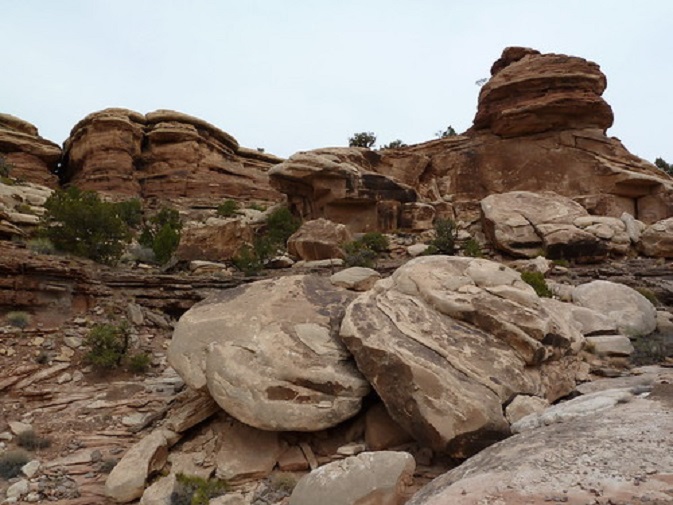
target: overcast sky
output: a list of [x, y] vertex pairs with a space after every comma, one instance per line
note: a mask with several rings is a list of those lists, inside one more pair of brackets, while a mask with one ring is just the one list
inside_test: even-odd
[[125, 107], [144, 113], [161, 108], [181, 111], [207, 120], [237, 138], [241, 144], [286, 157], [299, 150], [347, 144], [348, 136], [357, 131], [375, 131], [380, 145], [398, 138], [410, 144], [427, 140], [449, 125], [462, 132], [472, 124], [479, 88], [474, 82], [489, 75], [489, 68], [505, 46], [522, 45], [549, 52], [577, 55], [597, 62], [608, 77], [607, 99], [617, 119], [608, 133], [621, 139], [630, 151], [651, 161], [659, 155], [673, 163], [673, 102], [670, 91], [673, 80], [673, 1], [667, 0], [223, 0], [0, 0], [3, 41], [0, 110], [36, 124], [42, 136], [61, 144], [75, 123], [87, 114], [108, 107]]

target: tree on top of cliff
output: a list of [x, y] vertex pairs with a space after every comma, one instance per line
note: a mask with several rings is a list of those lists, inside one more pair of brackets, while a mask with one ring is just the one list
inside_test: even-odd
[[673, 165], [667, 163], [664, 159], [659, 157], [655, 160], [654, 164], [660, 169], [670, 175], [673, 175]]
[[355, 147], [372, 148], [376, 142], [376, 135], [372, 132], [359, 132], [361, 133], [356, 133], [351, 137], [349, 139], [349, 147]]
[[41, 234], [48, 238], [58, 250], [89, 258], [100, 263], [113, 264], [119, 259], [124, 250], [126, 244], [130, 239], [130, 233], [127, 224], [119, 217], [115, 204], [103, 202], [96, 193], [89, 191], [82, 191], [75, 187], [71, 187], [66, 190], [55, 191], [47, 200], [45, 204], [46, 212], [43, 217]]

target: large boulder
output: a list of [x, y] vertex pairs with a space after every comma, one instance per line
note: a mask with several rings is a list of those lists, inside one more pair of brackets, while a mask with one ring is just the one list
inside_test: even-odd
[[424, 445], [462, 458], [509, 434], [509, 425], [503, 414], [503, 406], [516, 394], [536, 395], [553, 401], [573, 390], [578, 363], [573, 356], [583, 345], [583, 337], [566, 316], [544, 307], [533, 289], [523, 281], [517, 272], [495, 262], [467, 257], [429, 256], [411, 260], [388, 278], [357, 298], [348, 308], [341, 327], [341, 338], [355, 357], [359, 368], [379, 394], [392, 418]]
[[560, 502], [572, 504], [608, 503], [671, 503], [671, 482], [673, 478], [673, 454], [670, 447], [672, 385], [657, 383], [647, 398], [638, 397], [622, 392], [604, 395], [605, 402], [593, 397], [594, 404], [578, 407], [576, 414], [556, 417], [550, 424], [541, 423], [539, 428], [521, 433], [484, 450], [458, 467], [439, 477], [416, 493], [406, 505], [544, 504]]
[[381, 161], [381, 154], [362, 148], [328, 148], [298, 153], [272, 168], [269, 172], [272, 186], [288, 196], [289, 203], [306, 219], [324, 218], [346, 225], [351, 233], [374, 231], [390, 231], [399, 228], [403, 204], [417, 201], [416, 191], [409, 186], [389, 176], [376, 173], [375, 168]]
[[645, 228], [640, 237], [639, 249], [645, 256], [668, 258], [673, 258], [673, 218], [669, 218], [657, 222]]
[[406, 452], [379, 451], [381, 452], [367, 452], [325, 465], [304, 476], [297, 484], [290, 497], [289, 505], [314, 505], [318, 504], [341, 505], [395, 505], [403, 503], [407, 487], [412, 483], [415, 466], [414, 458]]
[[343, 258], [344, 254], [341, 248], [342, 244], [351, 241], [353, 238], [345, 225], [333, 222], [326, 219], [321, 218], [303, 223], [299, 229], [288, 239], [287, 246], [290, 254], [302, 260], [310, 261], [337, 258]]
[[234, 257], [241, 247], [247, 243], [251, 243], [254, 237], [254, 229], [242, 219], [211, 219], [204, 223], [193, 223], [182, 230], [180, 242], [176, 254], [179, 259], [187, 261], [195, 260], [218, 261], [229, 260]]
[[349, 291], [335, 287], [326, 278], [299, 275], [260, 281], [221, 292], [196, 305], [182, 316], [177, 325], [168, 352], [168, 360], [189, 386], [198, 389], [207, 389], [220, 406], [232, 416], [251, 426], [266, 430], [315, 431], [333, 426], [359, 412], [362, 398], [369, 392], [369, 385], [356, 368], [351, 357], [338, 338], [337, 331], [346, 306], [355, 295]]
[[283, 160], [274, 156], [242, 148], [233, 137], [204, 120], [175, 111], [159, 110], [144, 115], [128, 109], [111, 108], [89, 114], [75, 125], [64, 145], [64, 160], [61, 175], [64, 181], [85, 189], [94, 190], [117, 196], [167, 199], [181, 197], [231, 198], [274, 202], [279, 200], [280, 195], [269, 187], [267, 168]]
[[40, 136], [36, 127], [28, 122], [11, 115], [0, 113], [0, 155], [11, 167], [10, 175], [15, 178], [53, 188], [57, 187], [58, 181], [55, 172], [61, 157], [61, 148], [55, 143], [45, 139]]
[[597, 280], [575, 287], [572, 293], [573, 302], [578, 305], [592, 309], [603, 314], [616, 323], [620, 332], [627, 336], [642, 336], [647, 335], [655, 331], [657, 326], [656, 317], [656, 309], [647, 298], [634, 289], [622, 284], [601, 280]]
[[588, 213], [582, 206], [568, 198], [551, 192], [539, 193], [517, 191], [507, 193], [490, 195], [481, 201], [482, 221], [484, 231], [497, 249], [512, 255], [532, 258], [544, 251], [546, 256], [552, 258], [594, 259], [604, 257], [608, 249], [597, 236], [574, 225], [577, 219], [588, 217]]

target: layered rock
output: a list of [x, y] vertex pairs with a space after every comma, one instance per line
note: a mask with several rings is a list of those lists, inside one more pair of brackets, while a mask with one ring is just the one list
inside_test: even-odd
[[380, 282], [370, 291], [360, 296], [348, 307], [341, 329], [341, 338], [355, 357], [359, 368], [379, 394], [393, 419], [422, 444], [458, 457], [469, 455], [509, 434], [509, 425], [503, 414], [503, 407], [516, 393], [539, 396], [551, 401], [572, 391], [578, 363], [572, 356], [582, 345], [584, 339], [567, 317], [543, 306], [532, 288], [523, 282], [518, 273], [502, 265], [485, 260], [460, 257], [430, 256], [412, 260], [399, 269], [388, 279]]
[[181, 197], [235, 198], [260, 201], [277, 201], [281, 196], [270, 188], [266, 172], [270, 166], [283, 160], [274, 156], [240, 147], [233, 137], [203, 120], [174, 111], [160, 110], [144, 115], [130, 110], [112, 108], [90, 114], [74, 126], [64, 148], [64, 165], [61, 176], [64, 182], [72, 183], [83, 189], [95, 190], [114, 195], [167, 199]]
[[189, 385], [197, 389], [206, 388], [225, 411], [247, 425], [266, 430], [313, 431], [333, 426], [359, 412], [362, 397], [369, 391], [369, 385], [356, 369], [348, 352], [337, 338], [336, 332], [346, 305], [355, 296], [351, 292], [332, 286], [328, 279], [311, 276], [290, 276], [255, 283], [223, 292], [195, 306], [179, 320], [168, 353], [169, 361]]
[[272, 186], [287, 195], [291, 206], [306, 220], [323, 218], [346, 225], [350, 232], [385, 231], [395, 230], [399, 227], [403, 204], [416, 201], [417, 195], [411, 187], [388, 176], [374, 172], [382, 157], [378, 154], [365, 148], [332, 148], [297, 153], [284, 162], [273, 167], [269, 172]]
[[0, 154], [12, 168], [10, 176], [53, 188], [57, 186], [58, 180], [55, 174], [61, 155], [61, 148], [56, 144], [39, 136], [37, 128], [28, 122], [8, 114], [0, 114]]
[[341, 247], [345, 243], [351, 241], [353, 238], [345, 225], [332, 222], [321, 218], [316, 220], [307, 221], [288, 239], [287, 246], [290, 254], [302, 260], [310, 261], [345, 257]]

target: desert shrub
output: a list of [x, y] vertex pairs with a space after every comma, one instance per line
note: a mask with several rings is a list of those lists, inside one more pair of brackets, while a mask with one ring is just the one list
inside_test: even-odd
[[528, 284], [533, 287], [538, 296], [550, 298], [552, 295], [551, 289], [548, 286], [545, 279], [543, 273], [535, 271], [533, 272], [522, 272], [521, 275], [522, 280]]
[[454, 222], [449, 219], [437, 219], [434, 226], [436, 234], [436, 237], [430, 242], [430, 246], [426, 254], [434, 254], [453, 255], [456, 249], [457, 229]]
[[378, 232], [367, 232], [357, 240], [361, 243], [367, 248], [377, 253], [381, 253], [387, 251], [389, 247], [389, 241], [387, 237], [383, 234]]
[[673, 165], [667, 163], [664, 159], [659, 157], [660, 158], [656, 158], [654, 164], [660, 169], [670, 175], [673, 175]]
[[152, 217], [144, 227], [142, 232], [138, 240], [141, 245], [151, 248], [155, 255], [156, 261], [162, 265], [168, 262], [179, 245], [181, 234], [182, 224], [177, 210], [168, 208], [162, 208], [156, 215]]
[[98, 324], [93, 327], [83, 343], [90, 349], [85, 356], [86, 361], [99, 370], [109, 370], [120, 366], [128, 348], [128, 326], [125, 324], [120, 325], [104, 324]]
[[9, 178], [11, 172], [13, 168], [12, 164], [6, 161], [5, 157], [0, 155], [0, 177], [5, 178]]
[[474, 257], [482, 257], [483, 255], [480, 243], [474, 238], [471, 237], [465, 241], [462, 246], [463, 252], [465, 256]]
[[224, 217], [231, 217], [237, 214], [238, 206], [237, 202], [233, 200], [229, 199], [220, 204], [217, 208], [217, 215]]
[[452, 126], [449, 125], [445, 130], [439, 130], [439, 131], [435, 133], [435, 136], [439, 138], [445, 138], [450, 137], [458, 135], [457, 134], [455, 130]]
[[360, 132], [355, 134], [349, 138], [349, 147], [355, 147], [372, 148], [376, 142], [376, 135], [372, 132]]
[[31, 451], [38, 449], [42, 449], [47, 448], [51, 445], [51, 440], [48, 438], [39, 436], [34, 430], [28, 430], [22, 432], [17, 435], [17, 443], [19, 446]]
[[271, 487], [278, 491], [285, 493], [286, 495], [290, 495], [296, 486], [297, 484], [297, 478], [292, 474], [282, 472], [284, 473], [278, 473], [271, 476], [270, 481]]
[[642, 295], [655, 306], [655, 307], [659, 305], [659, 301], [655, 293], [649, 289], [644, 287], [637, 287], [636, 290], [638, 292]]
[[139, 199], [134, 198], [126, 201], [117, 202], [113, 204], [117, 216], [131, 228], [137, 228], [142, 222], [142, 205]]
[[0, 477], [7, 479], [13, 478], [19, 475], [23, 466], [29, 462], [29, 457], [24, 451], [18, 450], [6, 452], [0, 455]]
[[263, 267], [263, 262], [259, 255], [252, 246], [246, 244], [240, 248], [236, 256], [232, 260], [235, 267], [247, 276], [255, 275], [261, 271]]
[[273, 244], [278, 246], [285, 247], [290, 236], [297, 231], [301, 224], [300, 219], [296, 218], [287, 207], [279, 207], [270, 213], [266, 221], [266, 230], [265, 234], [271, 242]]
[[564, 259], [553, 259], [552, 261], [553, 265], [565, 268], [567, 268], [570, 266], [570, 262], [568, 260]]
[[389, 243], [386, 236], [377, 232], [371, 232], [365, 234], [353, 241], [343, 244], [342, 248], [345, 254], [344, 263], [348, 266], [357, 266], [371, 268], [375, 266], [378, 255], [388, 249]]
[[21, 311], [12, 311], [6, 314], [5, 318], [8, 324], [17, 328], [23, 329], [27, 327], [30, 323], [31, 317], [27, 312]]
[[35, 237], [37, 238], [30, 239], [27, 243], [27, 247], [32, 251], [41, 254], [54, 254], [56, 251], [54, 244], [48, 239], [44, 237]]
[[248, 209], [256, 210], [262, 212], [263, 212], [266, 210], [266, 206], [253, 202], [251, 204], [250, 202], [247, 206]]
[[129, 357], [128, 361], [128, 365], [130, 370], [136, 373], [144, 373], [148, 371], [150, 367], [151, 363], [151, 355], [147, 353], [138, 353]]
[[171, 494], [170, 501], [170, 505], [209, 505], [210, 499], [221, 495], [227, 492], [229, 487], [225, 481], [217, 479], [205, 479], [194, 476], [188, 476], [180, 473], [176, 475], [177, 485], [175, 491]]
[[101, 201], [96, 193], [89, 191], [81, 191], [74, 187], [64, 190], [58, 190], [49, 197], [45, 204], [46, 211], [43, 217], [41, 235], [50, 240], [58, 250], [89, 258], [100, 263], [113, 264], [118, 260], [130, 238], [128, 226], [117, 214], [114, 204]]
[[381, 147], [381, 149], [392, 149], [406, 147], [408, 145], [401, 140], [397, 139]]
[[34, 209], [29, 205], [25, 203], [20, 203], [15, 206], [15, 211], [19, 213], [24, 214], [34, 215], [35, 213]]

